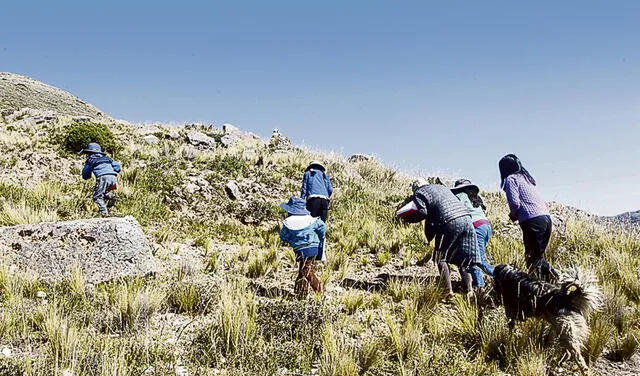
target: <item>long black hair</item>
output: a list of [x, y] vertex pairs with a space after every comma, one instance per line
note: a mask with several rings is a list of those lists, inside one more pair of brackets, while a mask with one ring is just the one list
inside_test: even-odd
[[482, 199], [479, 195], [478, 189], [476, 189], [473, 187], [466, 187], [460, 191], [466, 193], [473, 207], [478, 208], [476, 207], [480, 207], [485, 211], [486, 211], [486, 207]]
[[501, 182], [500, 187], [504, 190], [505, 185], [507, 177], [513, 174], [520, 174], [524, 176], [532, 185], [536, 186], [536, 181], [524, 167], [523, 167], [521, 162], [517, 156], [513, 154], [508, 154], [499, 160], [499, 169], [501, 177]]

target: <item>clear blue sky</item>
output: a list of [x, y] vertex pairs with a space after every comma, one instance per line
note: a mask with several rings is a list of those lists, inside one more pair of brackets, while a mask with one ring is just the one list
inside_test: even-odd
[[346, 154], [357, 152], [376, 153], [384, 162], [403, 170], [434, 171], [471, 178], [485, 189], [497, 189], [497, 160], [506, 153], [517, 153], [540, 184], [544, 197], [605, 215], [640, 208], [640, 1], [363, 1], [192, 1], [170, 2], [132, 1], [21, 1], [3, 2], [0, 29], [0, 70], [28, 75], [79, 95], [115, 117], [132, 121], [175, 121], [229, 122], [266, 137], [276, 127], [296, 142]]

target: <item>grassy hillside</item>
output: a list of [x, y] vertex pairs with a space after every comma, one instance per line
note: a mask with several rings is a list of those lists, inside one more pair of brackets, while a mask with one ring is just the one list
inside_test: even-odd
[[[138, 128], [112, 122], [109, 126], [119, 146], [115, 154], [125, 170], [119, 177], [119, 213], [136, 216], [154, 243], [154, 252], [166, 267], [157, 275], [142, 279], [116, 281], [96, 286], [86, 284], [78, 271], [63, 282], [49, 285], [5, 266], [0, 269], [0, 363], [0, 374], [52, 375], [430, 375], [503, 375], [576, 375], [574, 363], [556, 364], [562, 355], [557, 345], [544, 344], [549, 325], [531, 318], [509, 333], [502, 309], [473, 304], [458, 296], [451, 305], [441, 304], [435, 266], [416, 266], [416, 261], [433, 250], [425, 242], [421, 225], [404, 225], [394, 220], [393, 209], [409, 192], [410, 179], [372, 161], [350, 163], [340, 155], [319, 155], [302, 149], [283, 150], [247, 136], [229, 147], [204, 148], [185, 141], [189, 132], [200, 131], [219, 141], [224, 132], [202, 126]], [[611, 361], [633, 359], [640, 343], [640, 240], [621, 231], [598, 224], [554, 205], [555, 228], [549, 252], [550, 262], [560, 269], [575, 265], [596, 272], [606, 296], [606, 307], [589, 321], [592, 332], [583, 354], [598, 374], [621, 374]], [[93, 217], [96, 209], [90, 198], [92, 183], [80, 179], [81, 157], [63, 148], [66, 131], [72, 122], [70, 118], [58, 117], [35, 124], [13, 116], [0, 118], [0, 226]], [[278, 241], [279, 224], [284, 215], [276, 205], [298, 192], [303, 169], [312, 158], [325, 160], [336, 190], [329, 221], [329, 260], [319, 271], [328, 293], [300, 302], [293, 297], [293, 279], [297, 271], [293, 252]], [[501, 193], [484, 192], [495, 233], [487, 249], [491, 263], [524, 263], [519, 227], [507, 221], [507, 205]], [[224, 188], [232, 179], [239, 188], [239, 199], [230, 199]], [[142, 138], [154, 134], [154, 144]]]

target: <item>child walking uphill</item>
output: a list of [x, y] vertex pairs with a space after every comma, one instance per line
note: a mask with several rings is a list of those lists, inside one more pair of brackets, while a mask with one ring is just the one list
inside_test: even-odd
[[320, 217], [324, 223], [328, 220], [329, 203], [333, 190], [330, 177], [326, 172], [324, 165], [318, 161], [311, 161], [305, 171], [301, 191], [301, 198], [306, 200], [306, 207], [311, 213], [312, 217]]
[[462, 202], [469, 211], [475, 232], [478, 252], [482, 262], [479, 264], [473, 264], [470, 269], [473, 282], [473, 286], [482, 289], [485, 285], [482, 273], [483, 272], [490, 276], [493, 276], [494, 267], [488, 261], [486, 254], [486, 247], [492, 235], [492, 227], [484, 212], [486, 208], [479, 194], [479, 188], [467, 179], [459, 179], [454, 184], [454, 188], [451, 189], [452, 193]]
[[115, 204], [115, 195], [109, 191], [114, 190], [117, 185], [117, 176], [121, 169], [120, 163], [114, 161], [103, 153], [100, 145], [96, 143], [89, 143], [86, 148], [81, 151], [88, 156], [82, 171], [82, 177], [86, 180], [90, 179], [92, 172], [96, 179], [96, 183], [94, 188], [93, 199], [98, 206], [100, 214], [104, 216], [109, 214], [108, 209]]
[[501, 177], [501, 188], [505, 191], [510, 210], [509, 218], [513, 221], [518, 221], [522, 229], [526, 263], [529, 272], [548, 282], [556, 281], [559, 276], [555, 270], [546, 260], [544, 256], [550, 237], [552, 229], [552, 223], [549, 210], [545, 202], [541, 197], [537, 189], [535, 180], [524, 167], [516, 155], [508, 154], [499, 161], [499, 169]]
[[280, 205], [289, 215], [283, 222], [280, 234], [281, 240], [287, 243], [292, 247], [296, 254], [299, 267], [294, 289], [299, 298], [302, 299], [306, 297], [310, 289], [316, 292], [323, 292], [323, 287], [321, 282], [315, 274], [315, 259], [321, 259], [323, 250], [321, 246], [326, 232], [326, 227], [323, 221], [319, 218], [311, 216], [309, 211], [306, 208], [306, 202], [301, 198], [295, 197], [291, 197], [288, 202]]

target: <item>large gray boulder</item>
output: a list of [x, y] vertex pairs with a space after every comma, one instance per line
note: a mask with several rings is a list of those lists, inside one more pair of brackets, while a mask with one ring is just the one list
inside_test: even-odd
[[215, 139], [201, 132], [196, 131], [192, 131], [187, 134], [187, 139], [189, 143], [195, 146], [202, 146], [211, 148], [215, 147], [216, 143]]
[[0, 261], [9, 267], [35, 274], [45, 280], [57, 281], [65, 278], [73, 268], [79, 267], [83, 272], [87, 282], [98, 283], [122, 277], [140, 276], [157, 272], [159, 264], [152, 253], [146, 236], [135, 218], [129, 216], [122, 218], [103, 218], [0, 227]]

